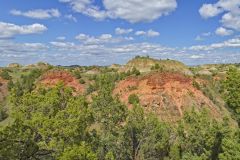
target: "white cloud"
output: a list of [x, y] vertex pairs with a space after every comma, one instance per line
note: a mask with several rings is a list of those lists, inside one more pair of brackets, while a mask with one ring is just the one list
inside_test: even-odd
[[74, 22], [77, 22], [77, 18], [72, 15], [73, 14], [69, 14], [64, 16], [65, 18]]
[[176, 0], [147, 0], [149, 1], [143, 0], [138, 0], [136, 4], [136, 0], [103, 0], [103, 3], [108, 12], [110, 12], [114, 17], [124, 19], [133, 23], [138, 22], [149, 22], [159, 18], [160, 17], [164, 15], [168, 15], [168, 14], [176, 9], [177, 5], [177, 4]]
[[203, 4], [199, 11], [200, 15], [204, 18], [209, 18], [214, 17], [222, 13], [223, 13], [223, 15], [220, 21], [222, 23], [223, 27], [233, 29], [239, 31], [240, 31], [240, 9], [239, 11], [240, 5], [240, 1], [238, 0], [219, 0], [219, 1], [213, 4]]
[[205, 40], [205, 38], [210, 36], [213, 34], [210, 32], [205, 32], [199, 35], [194, 39], [197, 41], [201, 41]]
[[191, 55], [190, 58], [193, 59], [199, 59], [205, 57], [202, 55]]
[[227, 28], [220, 27], [218, 28], [217, 28], [215, 32], [217, 35], [224, 36], [228, 36], [233, 34], [233, 31], [231, 30], [225, 29]]
[[97, 37], [84, 34], [80, 34], [75, 37], [75, 39], [76, 39], [83, 43], [84, 44], [90, 44], [88, 45], [97, 44], [109, 44], [118, 43], [126, 41], [128, 41], [132, 40], [132, 37], [124, 37], [126, 38], [118, 37], [116, 38], [114, 37], [110, 34], [103, 34]]
[[197, 41], [203, 41], [204, 39], [199, 35], [194, 39]]
[[[0, 40], [0, 66], [6, 65], [13, 62], [17, 62], [25, 64], [35, 63], [40, 61], [48, 62], [57, 65], [59, 64], [64, 65], [72, 65], [76, 64], [85, 65], [108, 65], [114, 63], [126, 63], [128, 60], [137, 55], [148, 55], [155, 58], [168, 59], [166, 58], [172, 59], [179, 60], [185, 63], [190, 64], [212, 63], [216, 63], [239, 62], [240, 54], [237, 49], [240, 48], [240, 38], [235, 38], [223, 42], [202, 46], [194, 46], [186, 48], [174, 48], [152, 43], [134, 43], [136, 42], [124, 44], [114, 43], [108, 42], [110, 43], [93, 44], [78, 42], [54, 41], [46, 44], [38, 43], [17, 43], [10, 40]], [[105, 34], [94, 38], [103, 39], [108, 39], [113, 38], [109, 34]], [[86, 35], [82, 35], [78, 37], [83, 40], [93, 36]], [[230, 52], [235, 49], [236, 47], [236, 52]], [[227, 51], [226, 49], [230, 47]]]
[[156, 31], [152, 30], [150, 30], [147, 32], [147, 36], [151, 37], [155, 37], [160, 35], [160, 33]]
[[71, 49], [72, 48], [76, 45], [75, 44], [71, 42], [56, 42], [52, 41], [54, 42], [50, 42], [50, 44], [56, 47], [63, 48]]
[[159, 18], [162, 16], [167, 15], [172, 12], [177, 8], [177, 4], [176, 0], [149, 0], [147, 1], [143, 0], [138, 0], [136, 3], [136, 0], [102, 0], [104, 9], [101, 10], [99, 7], [94, 5], [95, 0], [59, 0], [60, 2], [67, 3], [71, 6], [74, 11], [77, 12], [93, 17], [96, 19], [101, 20], [108, 18], [114, 19], [118, 18], [126, 20], [132, 23], [141, 22], [150, 22]]
[[240, 38], [235, 38], [231, 39], [224, 41], [220, 43], [215, 43], [208, 45], [200, 45], [192, 46], [188, 48], [189, 50], [198, 51], [207, 51], [219, 49], [228, 48], [240, 48]]
[[160, 35], [160, 33], [151, 29], [147, 31], [136, 31], [135, 34], [137, 36], [144, 36], [151, 37], [155, 37]]
[[144, 31], [137, 31], [136, 30], [135, 35], [140, 36], [146, 35], [146, 32]]
[[73, 10], [77, 12], [81, 12], [85, 10], [87, 7], [87, 6], [91, 4], [91, 0], [59, 0], [59, 2], [65, 3], [69, 3]]
[[240, 12], [239, 14], [235, 14], [230, 12], [231, 13], [228, 13], [224, 14], [221, 21], [223, 25], [224, 26], [228, 28], [234, 29], [238, 31], [240, 31]]
[[202, 36], [208, 37], [206, 36], [211, 36], [211, 32], [204, 32], [206, 33], [202, 33]]
[[13, 15], [18, 16], [22, 16], [35, 19], [47, 19], [55, 17], [60, 17], [61, 15], [61, 14], [58, 9], [45, 9], [47, 10], [41, 9], [37, 9], [35, 10], [31, 10], [24, 12], [25, 11], [16, 10], [12, 10], [9, 12]]
[[215, 16], [222, 12], [223, 10], [216, 5], [210, 4], [203, 4], [203, 5], [200, 9], [199, 11], [200, 15], [204, 18], [210, 18]]
[[22, 26], [14, 24], [2, 22], [0, 22], [0, 38], [10, 38], [15, 36], [16, 35], [23, 35], [32, 34], [41, 33], [47, 30], [47, 27], [41, 24], [36, 23], [31, 25], [22, 25]]
[[57, 40], [62, 41], [66, 40], [66, 37], [62, 36], [60, 36], [56, 38]]
[[115, 31], [116, 34], [120, 35], [124, 34], [128, 34], [132, 32], [134, 30], [132, 29], [126, 29], [120, 28], [116, 28]]
[[33, 56], [37, 56], [37, 53], [42, 52], [46, 52], [48, 48], [49, 47], [44, 44], [40, 43], [18, 43], [7, 40], [0, 40], [0, 49], [1, 53], [0, 55], [0, 59], [5, 56], [6, 56], [10, 58], [24, 57], [26, 61], [28, 58], [28, 56], [35, 55]]
[[27, 50], [33, 51], [42, 50], [46, 50], [48, 48], [45, 44], [41, 43], [23, 43], [23, 46], [30, 49]]

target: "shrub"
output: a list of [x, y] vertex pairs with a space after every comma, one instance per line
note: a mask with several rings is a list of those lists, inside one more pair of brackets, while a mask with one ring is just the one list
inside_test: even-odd
[[131, 94], [128, 98], [128, 102], [131, 104], [136, 104], [140, 102], [138, 101], [140, 101], [138, 96], [135, 94]]
[[198, 82], [194, 80], [192, 83], [192, 84], [196, 89], [200, 90], [201, 88]]
[[0, 122], [6, 119], [8, 116], [6, 109], [2, 106], [0, 104]]
[[14, 86], [14, 84], [12, 80], [11, 79], [8, 83], [8, 90], [11, 90]]
[[90, 83], [87, 89], [87, 94], [89, 94], [97, 90], [96, 86], [95, 86], [91, 84]]
[[156, 70], [163, 71], [163, 69], [158, 63], [156, 64], [150, 68], [152, 69], [150, 70]]
[[79, 82], [81, 84], [85, 84], [85, 81], [82, 79], [80, 79]]
[[1, 77], [6, 80], [10, 80], [11, 78], [11, 77], [8, 72], [7, 70], [3, 70], [0, 74]]
[[76, 70], [78, 71], [74, 71], [74, 75], [77, 79], [81, 79], [82, 77], [80, 73], [80, 71]]
[[133, 66], [132, 73], [133, 74], [137, 76], [140, 75], [140, 71], [138, 70], [134, 67]]

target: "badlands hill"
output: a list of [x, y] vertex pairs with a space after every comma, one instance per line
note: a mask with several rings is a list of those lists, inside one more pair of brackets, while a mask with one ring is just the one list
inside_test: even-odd
[[112, 92], [113, 96], [118, 97], [121, 102], [131, 109], [133, 105], [129, 101], [129, 97], [133, 95], [139, 98], [139, 104], [143, 107], [145, 112], [151, 112], [156, 113], [161, 120], [172, 122], [179, 121], [185, 112], [193, 109], [197, 111], [204, 110], [202, 109], [208, 110], [212, 117], [218, 120], [221, 120], [225, 117], [231, 117], [231, 114], [225, 106], [225, 103], [220, 92], [221, 82], [224, 78], [227, 70], [231, 65], [207, 65], [191, 67], [187, 66], [180, 62], [172, 60], [159, 60], [146, 57], [139, 57], [139, 56], [129, 61], [126, 65], [119, 65], [115, 64], [110, 66], [101, 67], [95, 66], [86, 67], [82, 66], [73, 66], [69, 67], [65, 66], [52, 66], [45, 63], [41, 63], [34, 65], [22, 66], [17, 64], [11, 65], [5, 68], [1, 68], [1, 72], [8, 72], [10, 78], [8, 79], [0, 78], [0, 100], [2, 104], [6, 104], [8, 93], [9, 92], [7, 82], [15, 83], [20, 82], [30, 74], [32, 84], [35, 88], [44, 87], [52, 87], [60, 83], [73, 89], [75, 94], [73, 95], [83, 95], [88, 97], [89, 101], [91, 101], [92, 97], [97, 95], [101, 86], [96, 87], [98, 77], [104, 74], [109, 74], [118, 75], [116, 79], [114, 80], [115, 86]]

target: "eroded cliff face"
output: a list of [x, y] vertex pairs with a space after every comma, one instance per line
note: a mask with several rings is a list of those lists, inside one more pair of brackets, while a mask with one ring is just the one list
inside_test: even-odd
[[217, 106], [207, 97], [199, 90], [192, 85], [193, 81], [191, 78], [179, 73], [169, 73], [171, 72], [160, 73], [156, 73], [151, 73], [147, 75], [140, 77], [130, 77], [125, 80], [119, 82], [113, 92], [115, 95], [119, 96], [120, 100], [130, 108], [133, 106], [128, 103], [128, 97], [132, 94], [138, 95], [141, 104], [147, 112], [153, 112], [157, 114], [160, 119], [167, 121], [177, 121], [182, 117], [184, 112], [190, 110], [194, 107], [196, 111], [205, 108], [210, 111], [210, 114], [217, 119], [221, 118], [221, 112], [218, 106]]
[[85, 86], [79, 83], [78, 79], [77, 79], [72, 75], [69, 72], [61, 70], [51, 70], [42, 75], [38, 83], [45, 86], [50, 87], [52, 87], [61, 82], [66, 86], [72, 88], [74, 91], [74, 93], [83, 94], [85, 91]]
[[0, 77], [0, 104], [8, 94], [8, 81], [3, 79], [3, 78]]

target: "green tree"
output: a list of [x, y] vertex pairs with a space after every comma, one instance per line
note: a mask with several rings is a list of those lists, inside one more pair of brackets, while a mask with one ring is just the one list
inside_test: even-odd
[[121, 130], [123, 127], [122, 125], [125, 121], [127, 114], [127, 107], [121, 103], [117, 97], [113, 97], [112, 95], [112, 91], [114, 87], [114, 83], [115, 78], [110, 74], [103, 74], [98, 77], [96, 81], [96, 85], [98, 86], [98, 95], [93, 97], [93, 101], [91, 105], [91, 107], [94, 113], [95, 125], [99, 127], [94, 128], [96, 131], [96, 137], [95, 135], [96, 140], [94, 142], [94, 146], [96, 147], [96, 151], [98, 154], [98, 159], [106, 159], [106, 157], [108, 157], [107, 159], [111, 159], [118, 156], [118, 154], [117, 154], [121, 149], [118, 144], [120, 135], [121, 134]]
[[125, 141], [125, 145], [124, 145], [126, 149], [125, 154], [125, 159], [129, 159], [136, 160], [140, 159], [153, 160], [155, 159], [162, 160], [167, 157], [168, 157], [169, 153], [170, 141], [170, 129], [167, 124], [166, 124], [159, 122], [158, 118], [152, 114], [149, 114], [145, 115], [143, 110], [141, 106], [135, 105], [133, 109], [130, 113], [127, 120], [127, 124], [126, 124], [124, 133]]
[[59, 160], [97, 160], [97, 156], [96, 155], [91, 149], [92, 148], [88, 146], [84, 143], [83, 143], [79, 145], [75, 145], [72, 147], [70, 147], [66, 149], [65, 150], [59, 158]]
[[[42, 152], [47, 153], [51, 156], [56, 158], [61, 155], [63, 151], [67, 148], [88, 140], [88, 133], [87, 129], [90, 125], [92, 121], [92, 114], [88, 107], [88, 105], [83, 97], [73, 97], [70, 89], [64, 88], [62, 84], [60, 84], [55, 87], [51, 89], [47, 90], [41, 89], [37, 91], [29, 93], [25, 93], [21, 98], [20, 103], [16, 106], [14, 106], [14, 116], [15, 120], [14, 124], [5, 130], [4, 130], [2, 135], [8, 135], [12, 134], [12, 136], [4, 136], [3, 140], [5, 147], [9, 147], [9, 152], [15, 152], [15, 149], [11, 150], [12, 145], [20, 146], [18, 145], [28, 146], [28, 142], [32, 144], [29, 146], [35, 146], [36, 151], [34, 151], [34, 154], [27, 150], [29, 149], [22, 149], [27, 155], [31, 153], [32, 157], [36, 156]], [[22, 159], [22, 156], [16, 153], [18, 158]], [[25, 138], [28, 139], [25, 141], [21, 141]]]
[[77, 79], [81, 79], [82, 78], [81, 73], [79, 70], [75, 70], [77, 71], [74, 71], [74, 75]]
[[133, 67], [132, 72], [132, 74], [137, 76], [141, 74], [139, 70], [135, 67]]
[[224, 82], [225, 96], [224, 94], [225, 98], [227, 104], [234, 112], [240, 124], [240, 71], [236, 68], [230, 68], [228, 72], [227, 73], [227, 77], [225, 81]]
[[2, 71], [0, 74], [1, 77], [6, 80], [11, 80], [11, 76], [9, 74], [8, 70], [5, 69], [3, 70]]
[[219, 154], [221, 145], [222, 137], [221, 127], [220, 123], [219, 123], [209, 116], [208, 112], [205, 110], [199, 112], [192, 110], [192, 111], [185, 114], [183, 119], [179, 125], [178, 129], [178, 133], [179, 139], [178, 139], [180, 146], [181, 157], [184, 159], [204, 159], [202, 160], [209, 159], [218, 159]]

